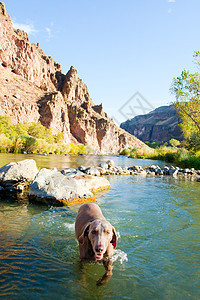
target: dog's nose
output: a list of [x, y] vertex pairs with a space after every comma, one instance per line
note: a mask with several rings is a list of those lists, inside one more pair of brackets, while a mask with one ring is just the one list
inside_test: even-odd
[[97, 246], [96, 245], [95, 250], [97, 253], [101, 253], [103, 251], [103, 247], [100, 245], [101, 246]]

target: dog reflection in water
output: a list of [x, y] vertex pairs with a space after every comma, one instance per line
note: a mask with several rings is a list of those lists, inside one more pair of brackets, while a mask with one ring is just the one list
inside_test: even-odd
[[112, 275], [113, 263], [111, 258], [114, 252], [114, 249], [116, 246], [117, 241], [115, 228], [106, 220], [101, 211], [98, 205], [94, 203], [87, 203], [82, 205], [79, 209], [76, 219], [75, 226], [75, 231], [79, 244], [80, 260], [90, 260], [96, 262], [103, 262], [106, 271], [102, 278], [97, 282], [97, 285], [105, 284]]

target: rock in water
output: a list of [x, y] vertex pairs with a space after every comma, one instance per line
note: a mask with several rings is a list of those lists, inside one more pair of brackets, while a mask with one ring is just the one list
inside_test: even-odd
[[32, 159], [25, 159], [27, 160], [20, 161], [16, 163], [12, 162], [0, 168], [0, 185], [10, 188], [11, 187], [17, 183], [21, 183], [25, 185], [27, 185], [32, 181], [33, 181], [38, 171], [36, 164], [36, 162]]
[[59, 172], [56, 168], [50, 170], [43, 168], [38, 173], [34, 180], [29, 187], [29, 196], [36, 198], [40, 200], [50, 200], [50, 199], [59, 201], [62, 205], [78, 202], [82, 202], [87, 201], [94, 200], [94, 196], [89, 190], [89, 189], [80, 184], [77, 180], [73, 178], [67, 177]]

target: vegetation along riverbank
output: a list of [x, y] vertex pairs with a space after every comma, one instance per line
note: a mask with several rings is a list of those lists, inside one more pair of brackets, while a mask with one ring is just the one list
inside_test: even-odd
[[18, 123], [14, 125], [11, 125], [11, 118], [6, 116], [0, 116], [0, 152], [7, 153], [50, 153], [63, 154], [61, 153], [70, 154], [90, 154], [90, 148], [82, 144], [76, 145], [71, 143], [67, 144], [64, 141], [63, 132], [53, 136], [51, 129], [43, 126], [40, 122], [36, 123]]

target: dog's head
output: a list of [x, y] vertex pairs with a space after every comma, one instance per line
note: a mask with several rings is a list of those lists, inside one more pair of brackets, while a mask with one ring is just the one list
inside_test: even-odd
[[78, 238], [80, 243], [84, 243], [84, 238], [88, 238], [91, 244], [94, 255], [96, 260], [102, 260], [104, 255], [106, 252], [110, 243], [114, 246], [115, 249], [117, 241], [116, 234], [116, 232], [114, 228], [109, 222], [105, 220], [98, 219], [86, 225], [82, 235]]

